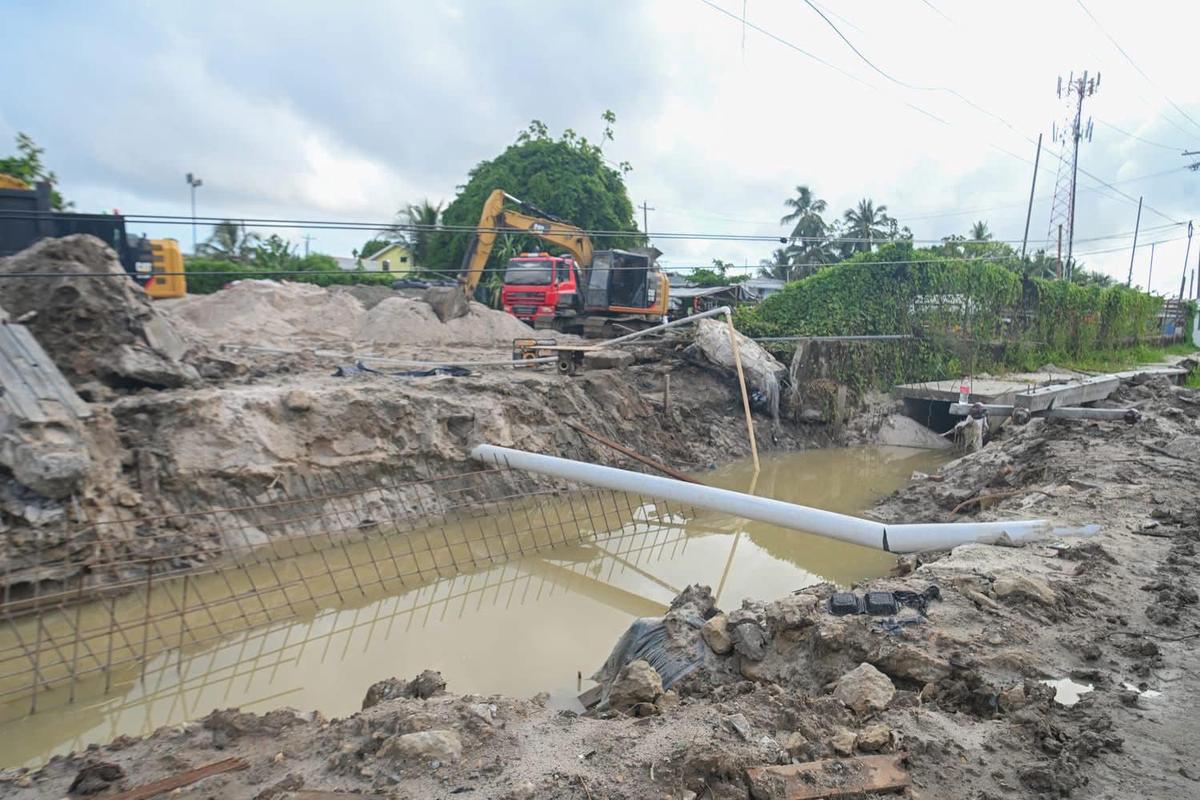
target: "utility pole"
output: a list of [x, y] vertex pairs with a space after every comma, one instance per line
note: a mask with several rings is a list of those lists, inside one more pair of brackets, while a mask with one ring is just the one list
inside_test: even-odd
[[1056, 265], [1056, 279], [1061, 280], [1063, 276], [1062, 247], [1062, 240], [1063, 226], [1060, 222], [1058, 226], [1058, 243]]
[[1065, 224], [1067, 237], [1067, 259], [1066, 273], [1068, 278], [1073, 270], [1072, 262], [1079, 149], [1080, 140], [1086, 137], [1090, 142], [1092, 133], [1092, 123], [1089, 118], [1085, 127], [1083, 122], [1082, 111], [1084, 99], [1094, 94], [1100, 83], [1100, 74], [1091, 79], [1085, 70], [1081, 78], [1075, 79], [1072, 72], [1065, 86], [1059, 77], [1058, 96], [1067, 102], [1068, 118], [1061, 131], [1055, 126], [1053, 134], [1055, 140], [1060, 142], [1060, 156], [1050, 222], [1051, 234], [1056, 224]]
[[1033, 203], [1040, 158], [1040, 154], [1042, 147], [1043, 134], [1039, 133], [1034, 165], [1032, 182], [1023, 239], [1022, 245], [1021, 256], [1022, 262], [1025, 257]]
[[1152, 241], [1151, 249], [1150, 262], [1148, 274], [1146, 290], [1147, 294], [1152, 294], [1152, 279], [1155, 250], [1155, 243]]
[[648, 211], [653, 210], [657, 210], [653, 207], [648, 207], [647, 203], [644, 201], [640, 207], [643, 211], [644, 223], [644, 233], [649, 237], [648, 218]]
[[304, 242], [304, 254], [306, 258], [309, 256], [309, 247], [310, 241], [315, 240], [316, 237], [306, 233], [303, 238]]
[[203, 185], [203, 181], [190, 172], [186, 174], [186, 181], [190, 187], [191, 201], [191, 208], [193, 243], [192, 253], [196, 256], [197, 246], [196, 219], [196, 189]]
[[1182, 304], [1185, 296], [1184, 294], [1187, 276], [1187, 269], [1193, 232], [1193, 223], [1189, 220], [1187, 232], [1187, 246], [1185, 252], [1185, 259], [1183, 273], [1181, 276], [1181, 284], [1179, 292], [1179, 300]]
[[1140, 215], [1142, 207], [1142, 202], [1143, 198], [1139, 196], [1137, 215], [1135, 223], [1135, 228], [1131, 253], [1131, 258], [1127, 281], [1127, 287], [1131, 287], [1132, 275], [1136, 251], [1137, 239], [1140, 226]]

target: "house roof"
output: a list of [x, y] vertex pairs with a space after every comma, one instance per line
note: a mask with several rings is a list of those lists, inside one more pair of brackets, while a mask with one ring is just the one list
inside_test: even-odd
[[406, 244], [397, 242], [390, 245], [366, 258], [365, 260], [380, 261], [388, 257], [397, 252], [406, 255], [411, 255], [411, 248]]

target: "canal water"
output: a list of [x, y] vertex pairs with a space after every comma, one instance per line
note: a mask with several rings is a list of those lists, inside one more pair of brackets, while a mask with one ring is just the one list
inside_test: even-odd
[[[579, 541], [547, 546], [487, 567], [389, 585], [384, 576], [369, 590], [343, 590], [301, 613], [273, 613], [285, 603], [263, 603], [259, 623], [231, 635], [187, 637], [199, 624], [182, 625], [178, 648], [166, 645], [177, 634], [154, 629], [164, 645], [137, 650], [145, 655], [114, 673], [65, 688], [42, 691], [31, 715], [29, 698], [17, 697], [0, 706], [0, 767], [35, 763], [55, 754], [201, 717], [215, 709], [235, 706], [260, 713], [283, 705], [340, 717], [357, 711], [368, 686], [391, 676], [409, 677], [426, 668], [440, 670], [452, 692], [528, 696], [547, 691], [553, 704], [569, 709], [633, 618], [661, 614], [678, 591], [692, 582], [710, 585], [723, 608], [736, 608], [744, 597], [768, 600], [822, 580], [845, 584], [886, 573], [894, 562], [889, 554], [713, 512], [669, 513], [647, 506], [614, 504], [602, 527]], [[902, 448], [862, 447], [808, 451], [766, 456], [756, 477], [749, 463], [735, 464], [698, 476], [708, 484], [840, 512], [857, 513], [905, 483], [914, 470], [931, 471], [946, 459], [943, 453]], [[211, 605], [215, 592], [248, 593], [258, 569], [276, 576], [291, 570], [310, 593], [328, 571], [327, 556], [309, 553], [246, 570], [245, 584], [194, 585], [190, 595], [165, 593], [155, 602], [170, 610], [202, 598]], [[0, 629], [0, 645], [51, 632]], [[367, 542], [341, 549], [348, 560]], [[114, 647], [98, 640], [85, 644], [91, 650]]]

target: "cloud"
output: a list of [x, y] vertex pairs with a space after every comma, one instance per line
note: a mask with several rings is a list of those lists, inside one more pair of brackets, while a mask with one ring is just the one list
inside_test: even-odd
[[[186, 171], [202, 176], [201, 214], [384, 221], [407, 201], [449, 199], [475, 164], [500, 152], [533, 117], [597, 140], [604, 108], [618, 113], [617, 136], [605, 152], [635, 166], [627, 181], [635, 203], [649, 202], [651, 229], [777, 235], [782, 202], [799, 182], [811, 185], [836, 215], [865, 196], [883, 203], [920, 238], [937, 239], [983, 218], [1000, 239], [1022, 238], [1036, 134], [1046, 134], [1030, 231], [1031, 247], [1046, 245], [1059, 151], [1049, 140], [1050, 123], [1068, 112], [1054, 91], [1058, 74], [1088, 68], [1104, 76], [1085, 113], [1165, 147], [1146, 144], [1098, 123], [1080, 165], [1116, 189], [1081, 175], [1075, 229], [1086, 263], [1124, 278], [1131, 237], [1098, 238], [1132, 231], [1137, 196], [1146, 195], [1142, 241], [1158, 240], [1155, 288], [1178, 286], [1157, 264], [1183, 261], [1184, 244], [1167, 220], [1184, 220], [1197, 199], [1197, 177], [1170, 147], [1198, 147], [1200, 112], [1196, 87], [1178, 62], [1200, 17], [1200, 8], [1087, 0], [1087, 6], [1136, 61], [1136, 69], [1077, 7], [1024, 1], [946, 9], [951, 21], [915, 2], [864, 6], [822, 0], [829, 17], [885, 75], [865, 63], [806, 4], [746, 4], [750, 28], [698, 0], [555, 2], [551, 0], [436, 0], [425, 3], [210, 2], [200, 8], [148, 1], [111, 8], [79, 2], [9, 5], [5, 21], [23, 34], [7, 43], [0, 68], [22, 79], [0, 84], [0, 137], [22, 129], [34, 135], [80, 208], [187, 214]], [[750, 264], [770, 254], [772, 242], [670, 240], [668, 259], [707, 264], [713, 257]], [[363, 235], [321, 230], [317, 247], [345, 255]], [[712, 0], [739, 18], [743, 3]]]

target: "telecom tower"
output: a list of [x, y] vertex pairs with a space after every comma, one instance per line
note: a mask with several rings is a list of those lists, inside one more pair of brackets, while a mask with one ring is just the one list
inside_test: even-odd
[[1058, 96], [1064, 103], [1064, 121], [1054, 123], [1052, 138], [1060, 143], [1060, 154], [1055, 187], [1051, 209], [1048, 238], [1051, 247], [1057, 239], [1059, 251], [1059, 277], [1062, 277], [1063, 265], [1061, 250], [1064, 238], [1066, 245], [1066, 266], [1068, 278], [1072, 267], [1072, 258], [1075, 212], [1076, 184], [1080, 139], [1092, 140], [1092, 121], [1089, 117], [1085, 127], [1082, 117], [1082, 108], [1085, 97], [1091, 96], [1099, 86], [1100, 74], [1090, 79], [1086, 71], [1077, 80], [1072, 73], [1064, 85], [1060, 75], [1058, 83]]

